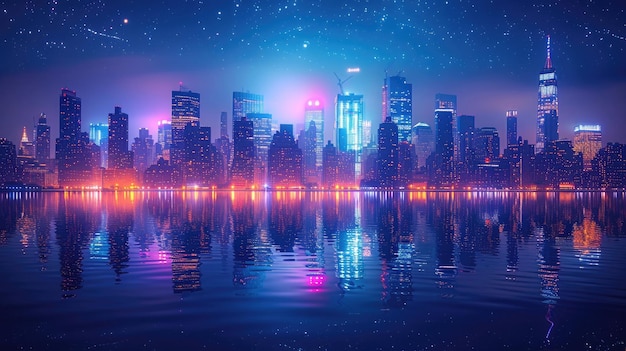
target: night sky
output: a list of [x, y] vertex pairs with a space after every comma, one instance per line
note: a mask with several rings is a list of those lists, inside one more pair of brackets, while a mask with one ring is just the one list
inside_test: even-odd
[[312, 96], [326, 102], [326, 139], [333, 139], [334, 97], [339, 91], [334, 73], [346, 80], [349, 66], [362, 69], [345, 83], [346, 91], [365, 94], [366, 116], [375, 129], [381, 120], [381, 87], [385, 73], [404, 75], [414, 88], [414, 122], [433, 123], [434, 94], [442, 92], [458, 95], [459, 114], [476, 115], [476, 127], [493, 126], [505, 135], [505, 110], [518, 108], [520, 135], [534, 144], [538, 75], [544, 64], [546, 34], [552, 37], [552, 60], [559, 79], [560, 137], [571, 138], [574, 125], [597, 123], [603, 126], [604, 141], [626, 142], [626, 55], [626, 4], [622, 1], [348, 1], [210, 1], [56, 1], [0, 2], [0, 74], [1, 98], [0, 135], [18, 143], [23, 125], [30, 128], [41, 111], [47, 113], [54, 137], [58, 136], [58, 98], [63, 86], [77, 91], [83, 103], [83, 131], [90, 122], [104, 122], [117, 104], [129, 114], [131, 141], [140, 127], [147, 127], [156, 138], [156, 120], [170, 118], [171, 91], [182, 85], [201, 94], [201, 125], [212, 126], [216, 138], [220, 111], [232, 112], [231, 98], [234, 89], [265, 94], [265, 110], [279, 122], [303, 124], [305, 101]]

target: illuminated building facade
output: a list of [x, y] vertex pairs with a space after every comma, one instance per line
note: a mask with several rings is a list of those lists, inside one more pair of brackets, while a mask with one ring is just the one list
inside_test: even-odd
[[238, 120], [233, 121], [233, 158], [231, 172], [231, 185], [238, 187], [248, 187], [253, 185], [254, 177], [254, 159], [255, 155], [254, 140], [254, 126], [252, 121], [249, 121], [245, 116]]
[[383, 121], [386, 121], [386, 117], [391, 117], [391, 120], [398, 126], [398, 131], [399, 141], [412, 141], [411, 131], [412, 127], [412, 84], [406, 82], [406, 78], [399, 76], [385, 77], [383, 88]]
[[325, 143], [324, 134], [324, 107], [321, 101], [316, 99], [307, 100], [305, 107], [305, 128], [309, 129], [313, 121], [315, 125], [315, 165], [318, 172], [321, 171], [322, 165], [322, 154]]
[[507, 134], [506, 133], [507, 140], [507, 145], [514, 145], [518, 144], [517, 135], [517, 120], [518, 110], [507, 110], [506, 113], [506, 122], [507, 130], [506, 128]]
[[576, 152], [582, 153], [583, 159], [584, 170], [591, 170], [591, 162], [598, 152], [602, 147], [602, 133], [600, 125], [577, 125], [574, 129], [573, 147]]
[[99, 162], [100, 167], [106, 168], [108, 164], [108, 124], [104, 123], [90, 123], [89, 128], [89, 138], [91, 142], [100, 147], [101, 152], [100, 163]]
[[[447, 120], [448, 117], [446, 113], [450, 112], [451, 118], [451, 122], [452, 141], [451, 150], [447, 150], [445, 154], [447, 158], [447, 152], [451, 151], [451, 163], [450, 168], [445, 171], [448, 175], [444, 178], [450, 177], [450, 181], [446, 180], [445, 183], [450, 182], [451, 185], [458, 181], [458, 172], [457, 168], [460, 156], [459, 150], [460, 140], [460, 136], [458, 132], [457, 109], [457, 95], [439, 93], [435, 95], [435, 120], [437, 125], [438, 113], [441, 118], [441, 121]], [[441, 131], [446, 131], [444, 134], [447, 134], [447, 125], [446, 127], [440, 126], [442, 127]]]
[[170, 162], [174, 165], [179, 165], [185, 162], [184, 157], [184, 131], [187, 124], [194, 126], [200, 126], [200, 94], [189, 91], [180, 91], [172, 91], [172, 115], [171, 119], [172, 139], [172, 143], [170, 149]]
[[302, 151], [297, 145], [293, 135], [293, 125], [280, 124], [280, 130], [274, 134], [269, 150], [268, 159], [268, 182], [271, 187], [276, 188], [283, 188], [298, 187], [302, 186]]
[[479, 162], [483, 162], [495, 159], [499, 157], [500, 141], [499, 134], [496, 128], [490, 127], [484, 127], [478, 129], [474, 137], [474, 155], [475, 159]]
[[324, 146], [323, 153], [322, 180], [322, 185], [326, 188], [331, 188], [335, 187], [338, 183], [338, 156], [336, 147], [329, 141], [325, 147]]
[[255, 184], [265, 184], [266, 180], [266, 175], [268, 167], [267, 163], [268, 159], [269, 148], [272, 141], [272, 115], [265, 113], [248, 113], [246, 116], [247, 120], [251, 121], [253, 125], [253, 136], [255, 152], [254, 165], [255, 163]]
[[381, 123], [378, 129], [378, 178], [380, 187], [390, 188], [395, 187], [398, 176], [398, 144], [399, 132], [398, 127], [395, 122], [392, 121], [391, 117], [387, 117], [386, 121]]
[[336, 98], [336, 116], [335, 125], [337, 146], [339, 152], [349, 152], [354, 154], [355, 177], [360, 177], [360, 163], [361, 153], [363, 146], [363, 95], [348, 94], [344, 95], [339, 94]]
[[537, 176], [536, 181], [541, 186], [551, 188], [559, 188], [577, 186], [581, 185], [583, 168], [583, 159], [580, 153], [575, 152], [571, 141], [567, 140], [556, 140], [546, 144], [543, 152], [537, 154], [536, 163]]
[[48, 163], [50, 156], [50, 142], [51, 138], [50, 127], [47, 123], [47, 117], [43, 112], [38, 119], [38, 123], [35, 128], [35, 141], [34, 139], [35, 147], [36, 159], [41, 163]]
[[559, 139], [558, 124], [558, 109], [557, 80], [556, 73], [551, 61], [550, 40], [550, 35], [547, 38], [547, 57], [544, 67], [539, 76], [538, 102], [537, 117], [536, 142], [536, 153], [542, 152], [547, 143], [554, 141]]
[[138, 137], [135, 137], [132, 145], [133, 161], [134, 168], [138, 171], [141, 176], [144, 173], [148, 167], [154, 163], [154, 141], [152, 137], [149, 133], [149, 130], [145, 128], [140, 128], [139, 131]]
[[157, 122], [157, 142], [155, 150], [157, 157], [161, 157], [165, 160], [169, 161], [170, 157], [169, 156], [170, 147], [172, 142], [172, 129], [171, 122], [166, 120], [162, 120]]
[[317, 168], [317, 129], [315, 121], [310, 121], [309, 125], [305, 125], [306, 130], [301, 131], [297, 142], [299, 147], [303, 153], [303, 175], [304, 183], [311, 186], [319, 183], [318, 176], [318, 170], [321, 171], [321, 167]]
[[435, 151], [431, 160], [430, 184], [437, 186], [443, 186], [448, 187], [453, 186], [456, 180], [454, 170], [454, 147], [453, 124], [454, 120], [453, 115], [453, 111], [449, 109], [440, 109], [435, 112]]
[[221, 155], [219, 155], [217, 150], [211, 143], [211, 127], [205, 127], [195, 126], [188, 124], [185, 129], [185, 137], [184, 141], [185, 147], [185, 152], [184, 156], [185, 162], [182, 167], [184, 183], [187, 187], [192, 186], [215, 186], [224, 184], [223, 171], [223, 164]]
[[418, 168], [422, 168], [426, 166], [426, 160], [431, 154], [434, 150], [434, 135], [431, 126], [423, 122], [419, 122], [413, 126], [413, 139], [412, 144], [414, 145], [417, 165]]
[[462, 183], [467, 180], [471, 172], [473, 162], [475, 157], [474, 152], [475, 124], [475, 116], [465, 115], [461, 115], [457, 117], [457, 129], [459, 136], [459, 156], [457, 166], [459, 179]]
[[27, 130], [25, 126], [23, 129], [22, 137], [20, 141], [18, 153], [18, 156], [30, 158], [34, 159], [35, 155], [35, 146], [33, 142], [29, 140]]
[[614, 143], [608, 143], [605, 147], [600, 150], [592, 161], [592, 167], [597, 176], [597, 182], [596, 187], [607, 188], [626, 188], [626, 144]]
[[264, 109], [264, 99], [263, 95], [246, 92], [233, 92], [233, 103], [232, 110], [233, 126], [235, 122], [240, 120], [244, 117], [249, 113], [262, 113]]

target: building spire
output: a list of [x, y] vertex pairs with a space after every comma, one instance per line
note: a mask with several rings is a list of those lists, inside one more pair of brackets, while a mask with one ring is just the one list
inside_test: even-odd
[[21, 143], [28, 143], [29, 141], [27, 134], [27, 132], [26, 127], [23, 127], [23, 132], [22, 134]]
[[547, 35], [547, 56], [545, 64], [545, 69], [552, 69], [551, 53], [550, 40], [550, 35]]

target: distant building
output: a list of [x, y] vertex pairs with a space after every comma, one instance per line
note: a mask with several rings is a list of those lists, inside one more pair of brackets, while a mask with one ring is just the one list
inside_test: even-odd
[[298, 139], [298, 147], [302, 150], [303, 156], [303, 179], [305, 184], [310, 186], [319, 184], [317, 161], [317, 129], [315, 121], [310, 121], [308, 126], [305, 126], [306, 130], [301, 131], [301, 133]]
[[255, 152], [254, 165], [255, 174], [254, 179], [255, 184], [265, 184], [267, 179], [268, 159], [269, 148], [272, 141], [272, 115], [265, 113], [248, 113], [245, 118], [253, 123], [253, 136]]
[[458, 161], [456, 165], [459, 179], [462, 183], [468, 180], [473, 169], [473, 165], [475, 157], [474, 151], [475, 133], [475, 116], [465, 115], [461, 115], [457, 117], [457, 131], [459, 136], [458, 155], [459, 153]]
[[252, 121], [249, 121], [245, 116], [233, 122], [233, 158], [231, 170], [231, 185], [238, 187], [249, 187], [253, 185], [254, 179], [254, 161], [255, 157], [254, 138], [254, 126]]
[[274, 135], [270, 147], [268, 157], [268, 182], [271, 187], [276, 188], [282, 188], [299, 187], [303, 185], [302, 178], [302, 150], [299, 149], [294, 139], [292, 126], [281, 124], [280, 129]]
[[597, 187], [606, 188], [626, 188], [626, 145], [618, 143], [608, 143], [604, 148], [600, 149], [596, 156], [592, 161], [592, 167], [593, 171], [597, 176]]
[[430, 184], [439, 187], [450, 187], [455, 185], [456, 179], [454, 169], [454, 147], [453, 124], [454, 120], [453, 115], [453, 110], [439, 110], [435, 112], [435, 150], [430, 160]]
[[499, 153], [500, 143], [499, 134], [496, 128], [490, 127], [484, 127], [478, 129], [475, 134], [473, 143], [474, 155], [477, 162], [484, 162], [488, 160], [492, 160], [499, 157]]
[[426, 160], [431, 154], [434, 150], [434, 134], [432, 128], [427, 123], [420, 122], [413, 126], [413, 139], [412, 144], [414, 145], [416, 158], [417, 167], [422, 168], [426, 166]]
[[506, 113], [506, 122], [507, 130], [506, 128], [507, 134], [506, 133], [507, 140], [506, 138], [507, 144], [505, 145], [514, 145], [518, 144], [517, 129], [518, 129], [517, 124], [518, 124], [517, 120], [518, 110], [507, 110]]
[[539, 186], [556, 189], [566, 187], [566, 188], [579, 187], [582, 181], [583, 163], [582, 155], [574, 151], [572, 142], [568, 140], [555, 140], [546, 144], [543, 151], [536, 155], [536, 181]]
[[264, 99], [263, 95], [246, 92], [233, 92], [233, 109], [232, 114], [233, 124], [238, 121], [245, 117], [249, 113], [263, 113], [264, 109]]
[[108, 169], [124, 169], [133, 168], [133, 161], [132, 152], [129, 152], [128, 147], [129, 135], [128, 118], [128, 114], [122, 112], [121, 107], [116, 106], [113, 113], [109, 114], [108, 119], [108, 123], [109, 127], [108, 132]]
[[558, 140], [559, 136], [558, 125], [559, 127], [558, 115], [557, 77], [551, 59], [550, 36], [547, 36], [547, 55], [544, 67], [539, 76], [538, 102], [537, 117], [536, 146], [535, 150], [537, 153], [542, 152], [547, 143]]
[[148, 187], [154, 189], [163, 188], [178, 188], [182, 186], [182, 178], [179, 168], [169, 165], [167, 161], [159, 159], [156, 164], [152, 165], [145, 171], [143, 184]]
[[600, 125], [579, 125], [574, 128], [573, 148], [577, 152], [582, 152], [584, 169], [587, 171], [591, 170], [591, 162], [598, 152], [602, 147], [602, 133]]
[[378, 179], [380, 187], [388, 188], [392, 188], [396, 186], [398, 175], [398, 126], [392, 121], [391, 117], [387, 117], [386, 121], [380, 124], [378, 131]]
[[391, 117], [391, 120], [397, 125], [399, 141], [406, 141], [411, 142], [412, 136], [412, 84], [406, 82], [406, 78], [399, 76], [385, 77], [383, 88], [383, 121], [386, 121], [386, 117]]
[[100, 161], [99, 166], [105, 168], [108, 166], [108, 129], [109, 125], [105, 123], [90, 123], [89, 128], [89, 138], [91, 142], [100, 147], [101, 153]]
[[171, 103], [172, 115], [171, 119], [172, 141], [170, 149], [170, 161], [173, 166], [178, 166], [185, 162], [184, 157], [184, 133], [185, 127], [189, 124], [193, 126], [200, 126], [200, 94], [189, 91], [181, 91], [172, 91], [172, 99]]
[[315, 154], [315, 165], [317, 174], [319, 177], [322, 167], [322, 154], [325, 143], [324, 134], [324, 105], [320, 100], [309, 99], [305, 106], [305, 129], [309, 129], [311, 126], [311, 122], [313, 122], [315, 126], [315, 146], [314, 150]]
[[322, 185], [327, 189], [335, 187], [338, 183], [338, 156], [336, 147], [329, 141], [325, 147], [324, 146], [323, 153], [322, 180]]
[[39, 118], [38, 123], [35, 127], [35, 141], [34, 139], [35, 146], [36, 160], [43, 164], [47, 164], [50, 158], [51, 144], [51, 138], [50, 127], [47, 123], [47, 119], [46, 114], [42, 113]]
[[183, 177], [185, 186], [201, 186], [203, 187], [223, 185], [225, 181], [224, 177], [222, 158], [215, 147], [211, 143], [211, 128], [196, 126], [188, 124], [185, 129], [185, 137], [184, 141], [185, 147], [185, 151], [184, 158], [186, 161], [182, 166]]
[[157, 122], [157, 143], [155, 146], [155, 151], [157, 158], [161, 157], [165, 160], [170, 161], [170, 149], [172, 142], [172, 129], [171, 122], [166, 120], [162, 120]]
[[154, 141], [152, 137], [149, 133], [149, 130], [145, 128], [140, 128], [139, 131], [138, 137], [134, 138], [134, 141], [132, 145], [133, 161], [134, 168], [138, 171], [140, 175], [144, 174], [148, 167], [154, 163], [155, 159], [154, 145]]
[[0, 138], [0, 186], [4, 186], [8, 184], [14, 183], [18, 181], [18, 175], [17, 152], [15, 144], [5, 138]]

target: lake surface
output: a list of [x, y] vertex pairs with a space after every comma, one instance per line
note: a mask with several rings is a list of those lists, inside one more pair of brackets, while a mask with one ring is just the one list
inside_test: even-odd
[[626, 349], [626, 193], [412, 192], [151, 192], [105, 193], [0, 193], [0, 344], [2, 349], [157, 350], [183, 349], [240, 350], [622, 350]]

